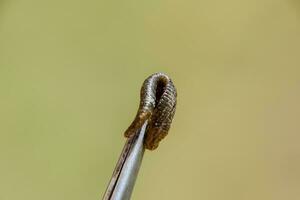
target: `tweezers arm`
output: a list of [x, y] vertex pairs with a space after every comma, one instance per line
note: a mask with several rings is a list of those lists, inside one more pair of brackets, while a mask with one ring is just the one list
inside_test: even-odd
[[[131, 196], [138, 173], [142, 160], [145, 149], [144, 146], [144, 139], [147, 122], [142, 126], [140, 132], [136, 134], [136, 138], [131, 139], [134, 141], [127, 141], [118, 162], [111, 182], [115, 179], [113, 185], [109, 186], [111, 187], [110, 191], [106, 191], [103, 200], [129, 200]], [[126, 153], [126, 147], [127, 149], [129, 145], [129, 148]]]

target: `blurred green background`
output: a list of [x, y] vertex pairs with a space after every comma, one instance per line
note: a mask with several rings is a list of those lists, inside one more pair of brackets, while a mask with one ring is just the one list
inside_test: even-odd
[[41, 1], [35, 0], [21, 1], [0, 0], [0, 200], [64, 200], [101, 199], [125, 140], [122, 134], [134, 117], [138, 106], [139, 90], [144, 79], [154, 72], [161, 71], [171, 76], [178, 90], [178, 104], [173, 125], [169, 134], [156, 151], [146, 152], [132, 199], [152, 200], [156, 199], [265, 200], [300, 199], [300, 104], [300, 3], [296, 0], [255, 0], [201, 1], [159, 0], [147, 1], [93, 1], [63, 0]]

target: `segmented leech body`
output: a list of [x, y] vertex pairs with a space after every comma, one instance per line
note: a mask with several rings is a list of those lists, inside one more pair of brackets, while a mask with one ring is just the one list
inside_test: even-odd
[[162, 73], [155, 73], [149, 77], [145, 80], [141, 89], [140, 96], [140, 103], [138, 111], [136, 116], [134, 120], [125, 133], [125, 137], [129, 137], [136, 133], [142, 126], [147, 119], [148, 124], [144, 143], [146, 149], [153, 150], [157, 148], [159, 143], [168, 133], [176, 108], [176, 102], [177, 94], [176, 89], [170, 78], [166, 75]]

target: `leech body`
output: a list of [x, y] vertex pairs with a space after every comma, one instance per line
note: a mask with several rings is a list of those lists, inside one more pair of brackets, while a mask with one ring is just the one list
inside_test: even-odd
[[160, 142], [168, 133], [176, 109], [177, 95], [176, 89], [170, 78], [166, 75], [162, 73], [155, 73], [146, 79], [144, 82], [140, 92], [140, 103], [138, 111], [134, 120], [125, 133], [125, 137], [130, 137], [139, 131], [147, 119], [148, 123], [144, 144], [146, 149], [153, 150], [157, 148]]
[[162, 73], [155, 73], [146, 79], [143, 84], [140, 94], [141, 98], [138, 111], [134, 120], [126, 131], [124, 136], [128, 137], [115, 168], [114, 172], [102, 200], [129, 200], [131, 195], [143, 156], [145, 148], [151, 150], [155, 150], [158, 146], [160, 141], [167, 135], [175, 112], [177, 93], [175, 88], [170, 78], [166, 75]]

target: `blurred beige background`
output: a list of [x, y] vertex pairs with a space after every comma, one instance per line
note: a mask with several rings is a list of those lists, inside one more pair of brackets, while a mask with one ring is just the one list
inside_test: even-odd
[[178, 90], [178, 109], [170, 132], [157, 151], [146, 152], [132, 199], [152, 200], [156, 199], [255, 200], [300, 200], [300, 194], [300, 104], [300, 3], [296, 0], [274, 0], [182, 1], [178, 0], [130, 1], [70, 1], [64, 0], [40, 1], [36, 0], [20, 1], [0, 0], [0, 196], [0, 200], [64, 200], [101, 199], [125, 140], [122, 134], [135, 115], [139, 100], [139, 89], [144, 79], [153, 72], [162, 71], [171, 76]]

